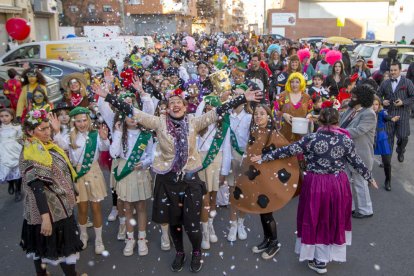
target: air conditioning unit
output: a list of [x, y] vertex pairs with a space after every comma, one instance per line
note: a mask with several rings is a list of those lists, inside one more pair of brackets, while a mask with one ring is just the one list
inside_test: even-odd
[[34, 12], [49, 13], [53, 13], [57, 12], [57, 9], [58, 5], [56, 0], [32, 0], [33, 10]]

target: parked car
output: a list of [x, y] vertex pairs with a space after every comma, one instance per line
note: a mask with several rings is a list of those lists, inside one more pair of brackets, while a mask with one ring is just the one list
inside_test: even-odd
[[407, 52], [403, 54], [402, 55], [400, 60], [402, 67], [402, 74], [405, 76], [407, 72], [407, 70], [409, 66], [413, 61], [414, 63], [414, 49], [413, 52]]
[[[409, 52], [414, 52], [414, 45], [410, 45], [388, 44], [373, 44], [367, 43], [369, 44], [360, 44], [362, 45], [357, 52], [357, 56], [361, 56], [365, 59], [367, 67], [370, 68], [371, 72], [372, 73], [378, 70], [382, 61], [387, 56], [389, 49], [397, 49], [398, 53], [397, 56], [399, 60], [403, 54]], [[352, 58], [356, 58], [356, 56]], [[352, 60], [351, 63], [352, 66]]]
[[[48, 91], [48, 97], [50, 102], [55, 103], [61, 100], [62, 99], [62, 95], [60, 91], [60, 83], [58, 79], [49, 76], [44, 74], [44, 76], [47, 82], [46, 86]], [[13, 68], [20, 74], [24, 71], [22, 68], [6, 66], [0, 66], [0, 105], [2, 105], [6, 107], [10, 107], [10, 103], [6, 96], [5, 96], [3, 92], [4, 84], [9, 78], [7, 74], [7, 70]]]
[[35, 67], [42, 71], [42, 73], [55, 78], [60, 79], [64, 76], [71, 73], [78, 72], [82, 73], [85, 69], [90, 68], [95, 75], [103, 73], [99, 67], [95, 67], [77, 63], [73, 62], [57, 60], [39, 59], [18, 59], [4, 63], [5, 66], [23, 67], [24, 64], [29, 62]]
[[288, 38], [278, 34], [264, 34], [266, 35], [261, 35], [261, 37], [267, 39], [265, 38], [271, 37], [272, 39], [281, 41], [284, 40], [289, 41], [287, 42], [292, 43], [292, 40]]
[[300, 43], [304, 43], [305, 41], [309, 44], [313, 44], [317, 47], [320, 48], [322, 44], [322, 41], [326, 38], [322, 36], [312, 36], [308, 37], [300, 38], [299, 41]]

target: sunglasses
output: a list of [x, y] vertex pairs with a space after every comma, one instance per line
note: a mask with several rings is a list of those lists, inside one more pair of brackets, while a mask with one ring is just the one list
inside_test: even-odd
[[35, 77], [38, 75], [35, 73], [27, 73], [27, 75], [26, 73], [27, 77]]
[[37, 95], [32, 96], [36, 99], [44, 98], [45, 97], [41, 94], [37, 94]]

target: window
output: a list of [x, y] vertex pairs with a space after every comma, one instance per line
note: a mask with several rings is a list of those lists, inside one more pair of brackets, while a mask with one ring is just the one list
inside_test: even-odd
[[35, 58], [40, 58], [40, 46], [38, 45], [34, 45], [30, 46], [22, 47], [16, 50], [6, 57], [3, 61], [5, 62], [14, 60], [18, 59]]
[[372, 52], [373, 54], [374, 49], [373, 47], [365, 46], [363, 46], [358, 54], [358, 55], [363, 57], [366, 58], [371, 58]]
[[139, 5], [143, 4], [143, 0], [128, 0], [128, 4], [133, 5]]
[[113, 12], [113, 10], [111, 5], [103, 5], [103, 12]]
[[77, 6], [75, 5], [71, 5], [70, 4], [69, 9], [72, 13], [77, 13], [79, 10]]
[[91, 13], [95, 13], [96, 11], [96, 9], [94, 4], [89, 4], [88, 7], [88, 12]]
[[[397, 58], [400, 59], [402, 55], [403, 54], [407, 52], [412, 52], [414, 49], [414, 48], [404, 47], [396, 47], [397, 51], [398, 51]], [[383, 58], [387, 57], [387, 55], [390, 49], [392, 49], [392, 47], [388, 47], [380, 49], [378, 56], [379, 58]]]

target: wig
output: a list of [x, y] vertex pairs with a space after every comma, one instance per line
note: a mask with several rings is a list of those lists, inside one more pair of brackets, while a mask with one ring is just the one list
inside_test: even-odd
[[330, 51], [326, 53], [325, 60], [332, 66], [333, 66], [335, 62], [340, 61], [342, 58], [342, 53], [340, 51], [334, 50], [330, 50]]
[[361, 104], [362, 107], [367, 108], [371, 107], [373, 104], [374, 99], [375, 91], [371, 85], [363, 84], [365, 85], [359, 85], [352, 89], [351, 93], [357, 97], [357, 103]]
[[302, 49], [297, 52], [298, 57], [299, 55], [300, 62], [304, 62], [302, 61], [306, 58], [309, 59], [311, 55], [309, 49], [305, 48], [306, 49]]
[[292, 92], [292, 89], [290, 83], [293, 79], [298, 79], [300, 82], [300, 91], [303, 92], [305, 91], [306, 87], [306, 82], [304, 76], [300, 73], [296, 72], [291, 74], [290, 75], [286, 83], [285, 90], [285, 91], [290, 92]]

